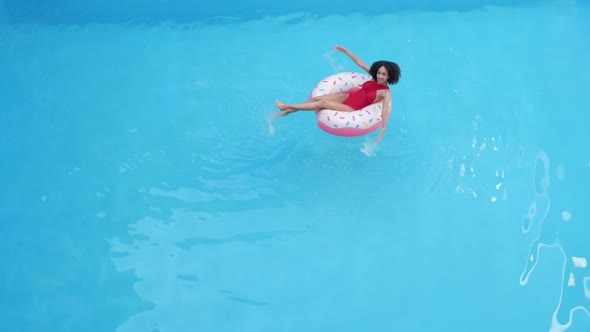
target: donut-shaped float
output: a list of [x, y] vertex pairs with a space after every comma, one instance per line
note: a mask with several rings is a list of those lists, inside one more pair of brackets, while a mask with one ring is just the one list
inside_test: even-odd
[[[367, 106], [359, 110], [347, 112], [338, 111], [327, 109], [323, 109], [316, 111], [317, 123], [320, 128], [329, 133], [334, 135], [348, 137], [365, 135], [374, 131], [382, 125], [382, 102], [377, 102]], [[359, 89], [363, 83], [371, 79], [371, 75], [355, 72], [345, 72], [332, 75], [320, 81], [313, 89], [311, 93], [312, 98], [327, 94], [352, 92]]]

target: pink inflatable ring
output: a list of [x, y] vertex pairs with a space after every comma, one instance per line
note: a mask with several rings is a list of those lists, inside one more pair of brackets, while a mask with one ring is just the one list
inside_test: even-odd
[[[348, 112], [344, 112], [327, 109], [323, 109], [316, 111], [317, 121], [318, 126], [325, 131], [334, 135], [348, 137], [364, 135], [372, 132], [381, 126], [382, 120], [381, 116], [382, 112], [382, 103], [378, 102], [370, 105], [360, 110]], [[311, 97], [315, 97], [327, 94], [351, 92], [360, 88], [363, 83], [371, 79], [370, 75], [354, 72], [345, 72], [332, 75], [319, 82], [314, 88], [311, 93]]]

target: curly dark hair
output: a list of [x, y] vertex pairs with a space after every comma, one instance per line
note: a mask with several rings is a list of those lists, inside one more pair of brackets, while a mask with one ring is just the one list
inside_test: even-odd
[[387, 82], [391, 85], [392, 84], [396, 84], [399, 80], [401, 76], [401, 71], [399, 67], [396, 63], [388, 61], [383, 60], [379, 61], [373, 63], [371, 67], [369, 72], [375, 81], [378, 69], [383, 66], [387, 70], [389, 78]]

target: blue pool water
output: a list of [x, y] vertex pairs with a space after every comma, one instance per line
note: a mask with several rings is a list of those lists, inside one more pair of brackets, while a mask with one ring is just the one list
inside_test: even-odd
[[[87, 8], [57, 0], [40, 5], [32, 1], [0, 1], [0, 160], [2, 164], [0, 202], [0, 323], [11, 331], [590, 331], [590, 207], [590, 137], [587, 92], [590, 81], [590, 4], [585, 1], [491, 1], [484, 5], [456, 2], [401, 1], [389, 10], [362, 10], [349, 3], [333, 11], [307, 1], [285, 3], [262, 1], [258, 6], [217, 2], [209, 6], [179, 2], [127, 2], [116, 5], [89, 0]], [[393, 112], [384, 140], [376, 147], [373, 135], [353, 138], [333, 137], [316, 127], [314, 114], [302, 112], [269, 121], [276, 97], [291, 103], [303, 100], [318, 81], [336, 72], [358, 70], [344, 55], [332, 51], [333, 44], [343, 44], [368, 62], [389, 58], [402, 68], [400, 84], [392, 86]]]

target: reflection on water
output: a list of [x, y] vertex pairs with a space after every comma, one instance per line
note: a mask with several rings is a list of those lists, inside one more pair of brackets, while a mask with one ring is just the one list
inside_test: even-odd
[[[563, 260], [559, 298], [551, 320], [551, 332], [561, 332], [567, 330], [574, 322], [574, 313], [578, 311], [585, 313], [590, 318], [590, 283], [590, 272], [587, 268], [587, 259], [590, 255], [590, 249], [585, 235], [589, 229], [586, 225], [588, 214], [583, 213], [585, 202], [579, 202], [582, 197], [578, 197], [574, 193], [585, 192], [576, 190], [576, 174], [567, 177], [565, 165], [557, 165], [555, 175], [555, 179], [552, 183], [552, 177], [549, 156], [541, 150], [536, 157], [534, 172], [533, 191], [534, 198], [529, 207], [528, 212], [522, 219], [522, 233], [528, 237], [532, 237], [529, 253], [526, 258], [524, 270], [520, 278], [520, 284], [524, 286], [528, 284], [537, 265], [542, 264], [541, 255], [545, 250], [558, 250], [561, 254]], [[550, 199], [550, 192], [560, 199]], [[579, 210], [579, 218], [575, 216]], [[582, 174], [582, 179], [588, 178]]]
[[[273, 271], [267, 264], [277, 265], [275, 251], [284, 246], [307, 231], [305, 223], [288, 224], [278, 216], [289, 211], [283, 207], [228, 211], [218, 210], [217, 202], [232, 199], [223, 195], [206, 196], [200, 191], [187, 188], [171, 189], [153, 188], [137, 192], [148, 202], [176, 207], [169, 210], [153, 207], [149, 209], [151, 216], [147, 216], [128, 226], [129, 242], [116, 237], [109, 240], [113, 254], [112, 260], [119, 271], [133, 271], [139, 280], [133, 288], [146, 301], [153, 304], [153, 309], [131, 316], [118, 330], [123, 331], [147, 330], [155, 328], [163, 330], [185, 330], [187, 325], [202, 328], [221, 325], [225, 310], [231, 310], [230, 303], [256, 308], [270, 306], [275, 295], [270, 296], [264, 284], [259, 284], [262, 279], [273, 280], [267, 275]], [[209, 207], [195, 210], [193, 206], [200, 201], [210, 203]], [[164, 215], [165, 219], [158, 217]]]

